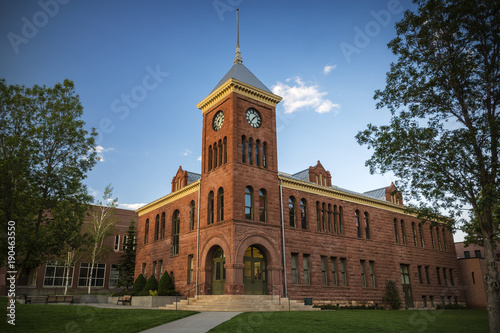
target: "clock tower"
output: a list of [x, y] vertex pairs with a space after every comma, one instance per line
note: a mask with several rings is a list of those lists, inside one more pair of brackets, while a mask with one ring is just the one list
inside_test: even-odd
[[[206, 98], [196, 105], [203, 113], [202, 155], [200, 223], [201, 239], [210, 238], [209, 234], [219, 234], [222, 239], [217, 244], [227, 244], [227, 248], [221, 247], [225, 254], [224, 275], [227, 271], [224, 289], [217, 291], [217, 283], [212, 276], [213, 293], [248, 293], [251, 287], [241, 283], [244, 274], [247, 279], [247, 267], [242, 273], [242, 268], [249, 263], [242, 259], [246, 249], [255, 245], [255, 251], [261, 251], [263, 256], [268, 253], [262, 264], [262, 269], [256, 269], [252, 263], [249, 269], [258, 271], [263, 274], [267, 273], [266, 282], [271, 280], [272, 270], [282, 269], [280, 254], [280, 216], [276, 129], [276, 106], [282, 98], [274, 94], [251, 72], [243, 65], [238, 36], [234, 64]], [[214, 263], [209, 262], [211, 254], [207, 253], [206, 267], [215, 267]], [[257, 293], [262, 293], [262, 287], [258, 287]], [[246, 238], [249, 243], [241, 247]], [[262, 235], [265, 239], [260, 239], [258, 235]]]

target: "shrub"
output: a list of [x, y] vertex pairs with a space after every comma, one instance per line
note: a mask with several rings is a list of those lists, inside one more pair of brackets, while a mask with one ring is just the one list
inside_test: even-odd
[[152, 291], [154, 290], [149, 290], [149, 296], [158, 296], [158, 291], [156, 290]]
[[163, 296], [174, 296], [178, 294], [175, 290], [175, 288], [172, 280], [168, 273], [165, 271], [161, 277], [158, 286], [158, 295]]
[[158, 290], [158, 281], [157, 281], [155, 276], [153, 274], [147, 281], [143, 289], [138, 295], [141, 296], [148, 296], [150, 295], [149, 291], [154, 291]]
[[146, 280], [142, 274], [140, 274], [135, 281], [133, 286], [131, 294], [133, 295], [137, 295], [143, 290], [145, 285], [146, 285]]
[[402, 303], [399, 295], [399, 291], [394, 281], [390, 280], [387, 281], [386, 289], [386, 293], [383, 300], [390, 305], [391, 309], [396, 310], [396, 309], [400, 309]]

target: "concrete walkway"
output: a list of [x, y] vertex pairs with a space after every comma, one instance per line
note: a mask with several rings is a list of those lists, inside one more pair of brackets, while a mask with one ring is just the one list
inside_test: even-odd
[[171, 322], [148, 330], [141, 332], [144, 333], [161, 333], [165, 332], [172, 333], [204, 333], [226, 321], [241, 313], [242, 312], [202, 312], [197, 314]]

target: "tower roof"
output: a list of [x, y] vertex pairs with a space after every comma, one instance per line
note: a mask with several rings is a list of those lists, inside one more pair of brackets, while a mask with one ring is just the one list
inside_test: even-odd
[[241, 63], [237, 62], [232, 67], [220, 81], [212, 91], [213, 92], [220, 87], [231, 78], [247, 84], [254, 87], [269, 93], [272, 93], [256, 76]]

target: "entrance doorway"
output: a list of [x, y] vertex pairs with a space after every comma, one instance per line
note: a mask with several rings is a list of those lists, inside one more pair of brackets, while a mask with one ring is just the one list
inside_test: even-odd
[[401, 264], [400, 266], [402, 283], [402, 287], [404, 295], [405, 305], [406, 308], [412, 308], [414, 307], [413, 298], [410, 279], [409, 269], [409, 265]]
[[225, 257], [223, 249], [219, 247], [215, 252], [212, 261], [212, 295], [224, 295], [224, 290], [226, 274], [226, 270], [224, 266], [225, 264]]
[[247, 295], [261, 295], [265, 294], [266, 270], [266, 262], [265, 257], [261, 250], [254, 246], [250, 246], [246, 251], [244, 255], [244, 293]]

